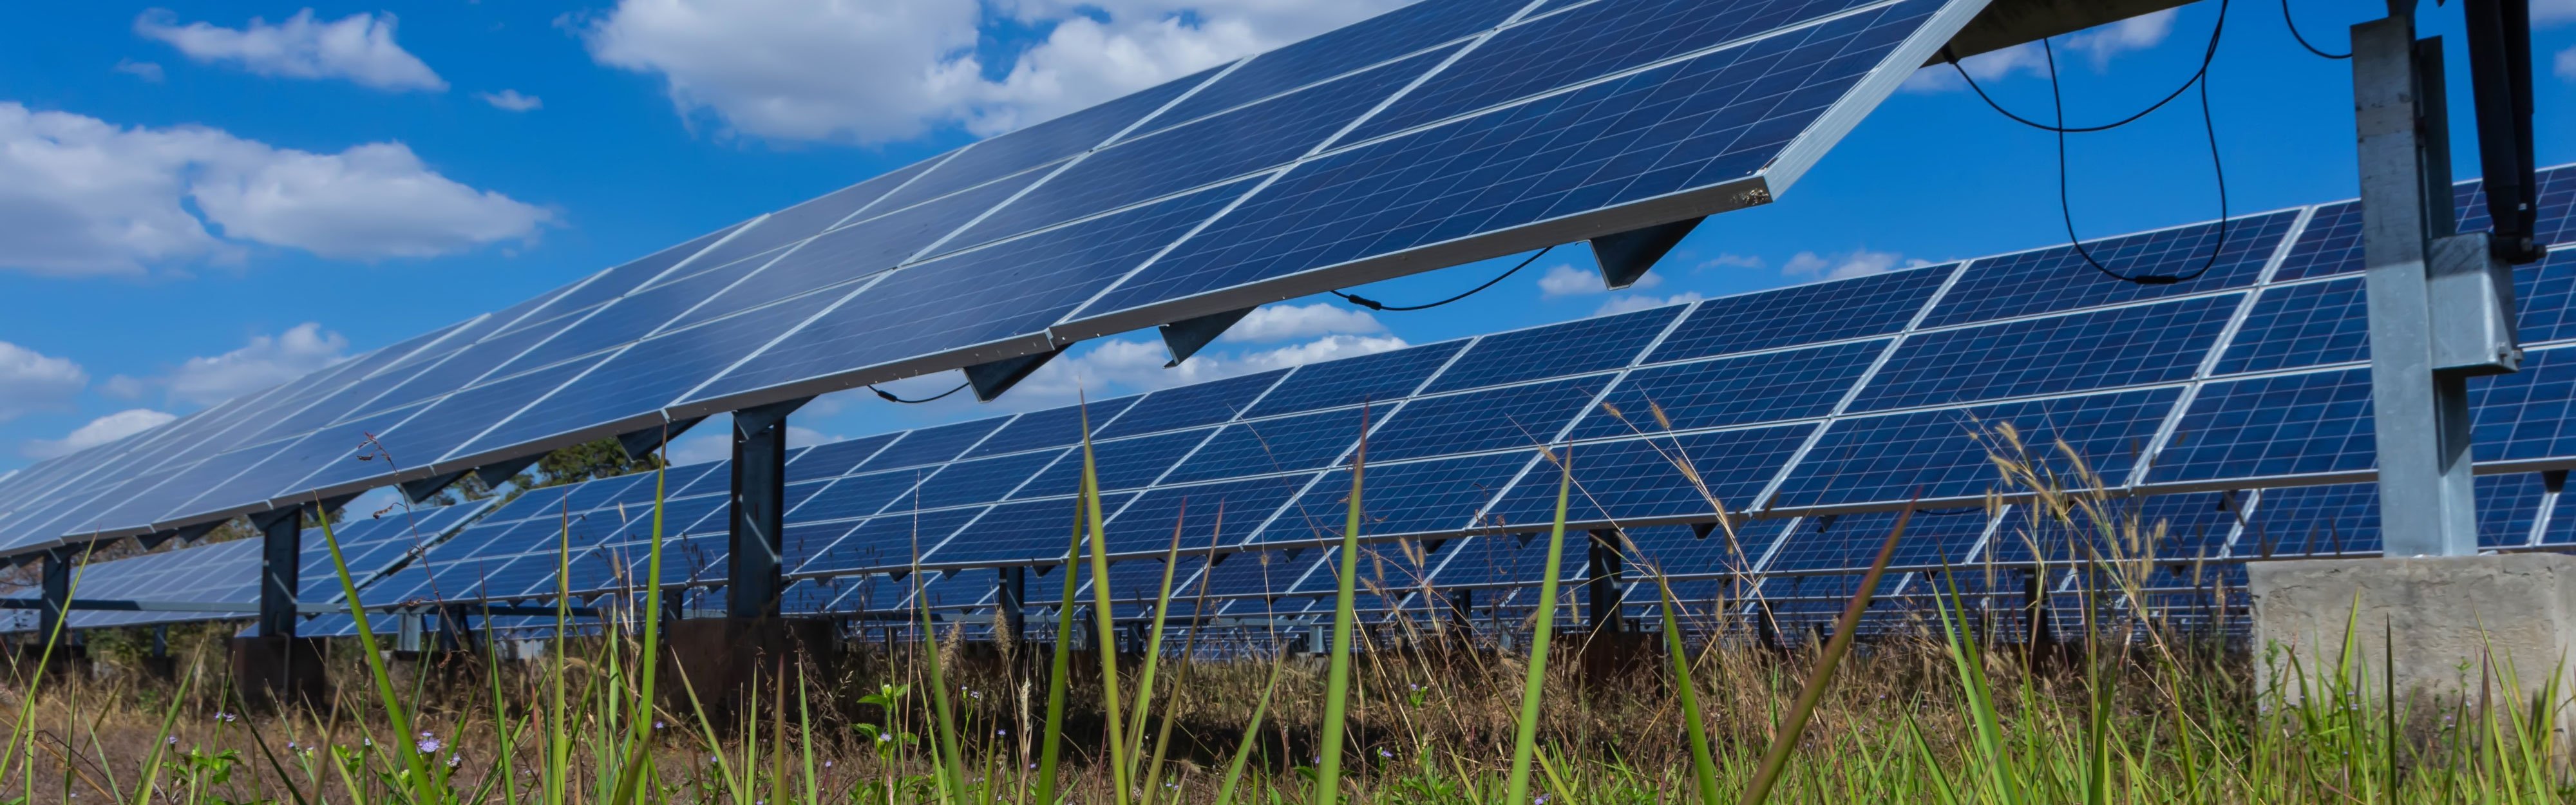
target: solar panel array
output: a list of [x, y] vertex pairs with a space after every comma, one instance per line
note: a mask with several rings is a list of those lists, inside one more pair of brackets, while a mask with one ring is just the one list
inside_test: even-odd
[[[1675, 575], [1685, 596], [1747, 595], [1717, 579], [1752, 576], [1786, 621], [1838, 608], [1907, 500], [1923, 498], [1883, 593], [1902, 599], [1954, 582], [1971, 591], [2019, 590], [2018, 567], [2110, 549], [2022, 506], [1986, 507], [1989, 491], [2014, 492], [1990, 461], [1996, 429], [2009, 424], [2039, 468], [2126, 494], [2104, 516], [2136, 522], [2146, 536], [2113, 555], [2138, 559], [2149, 589], [2189, 592], [2242, 581], [2240, 561], [2278, 556], [2370, 554], [2378, 551], [2364, 318], [2356, 266], [2326, 260], [2351, 205], [2347, 202], [2232, 219], [2211, 272], [2190, 282], [2150, 287], [2101, 280], [2063, 246], [1581, 320], [1213, 381], [1100, 402], [856, 439], [797, 450], [787, 464], [786, 556], [793, 612], [866, 611], [906, 606], [917, 583], [930, 605], [988, 605], [996, 566], [1057, 564], [1071, 534], [1084, 414], [1092, 423], [1116, 597], [1150, 600], [1175, 533], [1189, 555], [1175, 572], [1184, 591], [1203, 575], [1223, 615], [1295, 613], [1328, 592], [1352, 463], [1366, 427], [1366, 607], [1431, 606], [1419, 590], [1489, 590], [1478, 606], [1507, 606], [1538, 577], [1557, 474], [1540, 444], [1571, 458], [1576, 528], [1623, 528], [1631, 577], [1648, 565]], [[2576, 323], [2565, 314], [2576, 285], [2576, 248], [2516, 270], [2525, 370], [2473, 382], [2482, 544], [2501, 550], [2547, 549], [2576, 543], [2576, 522], [2547, 472], [2576, 466]], [[363, 598], [375, 605], [415, 598], [518, 600], [636, 590], [655, 491], [650, 477], [627, 477], [532, 493], [484, 518]], [[724, 581], [728, 473], [719, 462], [672, 469], [665, 485], [666, 586], [714, 587]], [[2197, 224], [2088, 243], [2122, 272], [2181, 273], [2221, 246], [2218, 224]], [[2569, 194], [2551, 194], [2543, 230], [2569, 235]], [[2483, 215], [2472, 185], [2463, 186], [2467, 226]], [[2544, 173], [2547, 187], [2568, 188], [2576, 168]], [[1991, 567], [1935, 582], [1940, 565]], [[2061, 439], [2084, 457], [2083, 472], [2053, 448]], [[2061, 572], [2042, 586], [2070, 590], [2078, 582]], [[1581, 577], [1581, 538], [1565, 572]], [[1713, 531], [1721, 509], [1746, 518]]]
[[[242, 539], [173, 549], [81, 565], [74, 600], [127, 601], [208, 606], [206, 611], [162, 610], [132, 611], [74, 609], [67, 616], [67, 627], [79, 629], [248, 618], [258, 604], [262, 545], [259, 539]], [[487, 501], [386, 513], [363, 519], [354, 518], [333, 526], [343, 561], [355, 582], [362, 587], [451, 534], [490, 506]], [[310, 604], [338, 603], [345, 597], [323, 532], [316, 527], [303, 533], [299, 601]]]
[[1984, 0], [1428, 0], [1331, 33], [1173, 81], [888, 173], [786, 210], [727, 227], [496, 312], [429, 333], [114, 443], [40, 464], [0, 482], [0, 553], [160, 530], [533, 456], [556, 447], [753, 405], [1052, 350], [1078, 339], [1233, 310], [1335, 287], [1768, 202], [1975, 14]]

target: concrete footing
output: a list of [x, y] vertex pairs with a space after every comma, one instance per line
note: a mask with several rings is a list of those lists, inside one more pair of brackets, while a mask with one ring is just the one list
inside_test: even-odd
[[331, 704], [331, 690], [325, 667], [326, 639], [257, 636], [232, 638], [230, 645], [230, 670], [241, 697], [248, 707], [268, 709], [287, 704], [326, 709]]
[[657, 685], [664, 706], [680, 712], [689, 711], [692, 693], [712, 724], [731, 725], [749, 703], [755, 683], [764, 699], [775, 701], [779, 673], [792, 685], [800, 669], [811, 684], [830, 684], [837, 667], [837, 631], [832, 621], [816, 619], [759, 619], [709, 618], [676, 620], [665, 624], [665, 654], [662, 658]]
[[[2507, 681], [2517, 682], [2523, 701], [2552, 681], [2576, 646], [2576, 555], [2536, 554], [2262, 562], [2247, 565], [2253, 604], [2253, 650], [2259, 664], [2272, 648], [2294, 657], [2311, 681], [2340, 667], [2348, 633], [2368, 690], [2383, 690], [2391, 683], [2401, 699], [2433, 698], [2447, 704], [2507, 693]], [[2257, 673], [2292, 673], [2285, 655], [2274, 669], [2257, 668]], [[2293, 702], [2299, 696], [2295, 680], [2279, 679]], [[2562, 696], [2576, 687], [2576, 677], [2558, 680]]]

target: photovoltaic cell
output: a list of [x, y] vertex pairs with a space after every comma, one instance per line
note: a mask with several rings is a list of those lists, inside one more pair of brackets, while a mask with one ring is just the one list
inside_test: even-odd
[[1992, 429], [2010, 423], [2030, 452], [2028, 459], [2060, 478], [2073, 478], [2075, 469], [2054, 447], [2063, 439], [2106, 484], [2123, 484], [2136, 457], [2178, 397], [2178, 389], [2165, 388], [1847, 419], [1834, 422], [1788, 478], [1770, 507], [1870, 502], [1901, 502], [1919, 495], [1925, 499], [1977, 497], [2002, 484], [1988, 455]]
[[[1863, 4], [1866, 0], [1663, 0], [1659, 2], [1613, 2], [1589, 4], [1508, 28], [1353, 133], [1356, 140], [1373, 138], [1751, 36], [1764, 34], [1808, 20], [1820, 19]], [[1776, 35], [1795, 38], [1801, 32], [1792, 30]]]
[[[2558, 250], [2539, 263], [2516, 267], [2516, 306], [2518, 317], [2518, 339], [2526, 344], [2564, 340], [2576, 337], [2576, 248]], [[2569, 177], [2563, 183], [2576, 190], [2576, 171], [2568, 171]]]
[[1215, 188], [908, 267], [855, 291], [851, 297], [692, 395], [699, 400], [810, 379], [1041, 332], [1141, 260], [1238, 194], [1240, 187]]
[[1216, 381], [1160, 390], [1147, 395], [1116, 420], [1098, 428], [1094, 436], [1101, 439], [1199, 426], [1232, 420], [1285, 374], [1287, 370], [1275, 370]]
[[1916, 317], [1958, 266], [1952, 264], [1804, 285], [1773, 291], [1704, 300], [1649, 356], [1651, 363], [1895, 333]]
[[2576, 453], [2576, 349], [2528, 350], [2519, 373], [2473, 378], [2467, 383], [2472, 413], [2472, 455], [2477, 461], [2522, 460]]
[[1163, 483], [1178, 483], [1322, 468], [1333, 463], [1351, 448], [1361, 434], [1361, 410], [1345, 409], [1282, 418], [1229, 424], [1173, 471]]
[[697, 297], [704, 302], [669, 326], [680, 327], [861, 279], [892, 268], [1002, 202], [1036, 179], [1034, 175], [994, 183], [922, 205], [869, 218], [829, 231], [770, 260], [749, 261], [740, 280], [714, 294]]
[[[857, 571], [867, 569], [908, 567], [919, 552], [928, 552], [957, 531], [959, 527], [983, 511], [978, 509], [953, 509], [875, 517], [850, 529], [847, 533], [818, 552], [809, 555], [791, 554], [787, 563], [798, 574]], [[1060, 509], [1066, 519], [1066, 537], [1070, 537], [1071, 505], [1061, 505]]]
[[1734, 181], [1757, 173], [1940, 6], [1929, 0], [1909, 0], [1824, 24], [1333, 154], [1307, 161], [1077, 314], [1096, 315], [1374, 257], [1615, 205]]
[[2376, 484], [2343, 484], [2263, 490], [2238, 542], [2237, 554], [2254, 556], [2315, 555], [2374, 553], [2381, 551], [2381, 525]]
[[[1708, 527], [1703, 537], [1700, 529], [1687, 525], [1623, 528], [1625, 560], [1631, 572], [1642, 577], [1658, 570], [1666, 575], [1740, 573], [1751, 570], [1796, 520], [1785, 518], [1757, 519], [1735, 519], [1731, 535], [1726, 528]], [[1639, 588], [1648, 595], [1658, 595], [1651, 581]]]
[[2355, 278], [2269, 288], [2264, 290], [2215, 370], [2219, 375], [2368, 360], [2367, 304], [2361, 280]]
[[[1209, 430], [1191, 430], [1118, 440], [1095, 442], [1093, 446], [1095, 476], [1103, 491], [1140, 488], [1152, 482], [1208, 437]], [[1048, 468], [1013, 497], [1020, 499], [1078, 494], [1084, 457], [1078, 447], [1065, 452], [1064, 458]]]
[[951, 246], [972, 245], [1284, 165], [1322, 145], [1326, 139], [1440, 61], [1445, 51], [1433, 51], [1266, 101], [1096, 151], [990, 215], [951, 242]]
[[2189, 379], [2243, 298], [2241, 294], [2225, 295], [2040, 318], [1914, 335], [1901, 344], [1852, 405], [1854, 411], [1882, 410], [2155, 383]]
[[464, 444], [452, 455], [467, 456], [560, 434], [579, 428], [652, 414], [774, 338], [778, 320], [808, 317], [832, 301], [824, 295], [811, 295], [745, 314], [658, 336], [605, 359], [598, 366], [541, 397]]
[[2547, 489], [2544, 478], [2538, 473], [2515, 473], [2515, 474], [2477, 476], [2475, 488], [2479, 544], [2481, 548], [2519, 547], [2530, 544], [2533, 530]]
[[[1583, 444], [1558, 449], [1557, 455], [1570, 457], [1575, 486], [1568, 498], [1568, 523], [1623, 523], [1663, 518], [1715, 516], [1722, 505], [1732, 512], [1746, 511], [1817, 426], [1797, 425]], [[1534, 466], [1487, 515], [1488, 525], [1543, 527], [1552, 522], [1561, 475], [1557, 463], [1544, 461]]]
[[2368, 369], [2352, 369], [2212, 383], [2202, 387], [2149, 473], [2150, 481], [2202, 480], [2226, 477], [2253, 477], [2370, 470], [2376, 460]]
[[1150, 130], [1195, 119], [1300, 87], [1419, 49], [1479, 33], [1504, 21], [1529, 0], [1427, 0], [1398, 8], [1368, 20], [1262, 53], [1180, 102], [1144, 128]]
[[786, 478], [790, 483], [821, 478], [829, 478], [845, 474], [894, 440], [899, 434], [879, 434], [813, 446], [786, 465]]
[[[986, 514], [958, 531], [952, 539], [925, 557], [925, 561], [945, 564], [994, 562], [1004, 560], [1027, 561], [1063, 557], [1074, 527], [1074, 503], [1067, 498], [1036, 501], [1007, 503], [992, 507]], [[1099, 499], [1104, 513], [1124, 505], [1133, 493], [1107, 493]]]
[[1654, 309], [1587, 319], [1487, 336], [1478, 340], [1425, 389], [1426, 394], [1625, 367], [1684, 310], [1680, 305]]
[[968, 458], [1034, 449], [1078, 444], [1084, 436], [1083, 423], [1087, 417], [1093, 430], [1117, 416], [1136, 401], [1138, 397], [1124, 397], [1021, 414], [966, 454]]
[[1381, 403], [1380, 408], [1409, 394], [1468, 343], [1462, 340], [1412, 347], [1358, 357], [1305, 365], [1279, 384], [1246, 413], [1246, 417], [1271, 416], [1369, 402]]
[[[623, 294], [659, 276], [681, 262], [699, 254], [742, 225], [735, 224], [625, 264], [601, 272], [587, 281], [552, 294], [539, 315], [549, 317], [584, 309]], [[497, 315], [492, 326], [509, 326], [512, 322]], [[719, 266], [722, 262], [697, 261], [692, 264], [699, 267]], [[518, 311], [519, 315], [526, 315], [531, 311]]]
[[[1802, 518], [1795, 529], [1788, 534], [1763, 569], [1767, 571], [1843, 569], [1866, 571], [1900, 518], [1897, 512], [1871, 512], [1832, 516]], [[1916, 512], [1908, 519], [1890, 566], [1965, 565], [1975, 560], [1970, 551], [1986, 536], [1992, 520], [1981, 506]]]
[[947, 462], [955, 458], [999, 428], [1001, 419], [986, 419], [922, 428], [907, 432], [861, 465], [860, 469], [873, 471]]
[[2126, 276], [2153, 275], [2184, 276], [2207, 269], [2193, 280], [2164, 284], [2140, 284], [2122, 281], [2097, 273], [2071, 245], [1972, 261], [1954, 289], [1930, 314], [1923, 326], [1942, 326], [2248, 286], [2257, 279], [2298, 214], [2294, 211], [2231, 219], [2224, 234], [2215, 222], [2088, 242], [2084, 247], [2107, 268]]
[[[1828, 415], [1888, 342], [1880, 340], [1639, 369], [1631, 372], [1577, 425], [1570, 438], [1579, 439], [1637, 435]], [[1670, 428], [1656, 418], [1659, 409]]]
[[927, 477], [934, 467], [913, 468], [847, 476], [832, 480], [810, 500], [786, 510], [790, 522], [812, 522], [870, 515], [890, 507], [907, 511], [931, 506], [917, 506], [913, 495], [916, 485]]
[[1303, 484], [1305, 476], [1268, 478], [1189, 486], [1161, 487], [1145, 493], [1107, 523], [1105, 544], [1111, 552], [1158, 552], [1170, 549], [1177, 524], [1181, 552], [1205, 551], [1212, 547], [1230, 547], [1245, 540]]
[[[1286, 591], [1313, 566], [1320, 552], [1249, 551], [1222, 555], [1208, 569], [1207, 587], [1210, 597], [1245, 597], [1266, 598]], [[1257, 599], [1252, 606], [1228, 608], [1227, 613], [1239, 616], [1262, 609]]]
[[1217, 71], [1210, 69], [977, 143], [958, 152], [909, 185], [892, 193], [877, 205], [880, 210], [894, 210], [1071, 156], [1098, 146], [1123, 129], [1166, 105]]
[[[1493, 498], [1529, 460], [1528, 453], [1510, 452], [1396, 464], [1366, 466], [1364, 475], [1362, 536], [1381, 536], [1458, 530], [1467, 527], [1485, 504]], [[1344, 525], [1351, 484], [1350, 470], [1338, 469], [1327, 472], [1258, 536], [1265, 543], [1297, 542], [1337, 539]]]
[[1371, 434], [1365, 449], [1369, 460], [1378, 461], [1516, 447], [1533, 447], [1553, 441], [1559, 432], [1597, 396], [1610, 380], [1604, 375], [1414, 399]]
[[1068, 451], [1056, 450], [959, 461], [946, 465], [927, 478], [913, 494], [897, 500], [894, 507], [897, 511], [916, 507], [927, 509], [999, 501]]
[[938, 161], [934, 159], [905, 166], [767, 216], [740, 235], [707, 252], [694, 262], [693, 268], [712, 268], [783, 247], [815, 236], [857, 214], [886, 194]]

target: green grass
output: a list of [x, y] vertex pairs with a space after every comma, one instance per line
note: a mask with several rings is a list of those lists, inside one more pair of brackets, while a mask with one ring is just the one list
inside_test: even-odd
[[[1951, 590], [1902, 630], [1860, 640], [1858, 624], [1908, 522], [1883, 535], [1877, 561], [1822, 643], [1765, 650], [1740, 616], [1749, 601], [1680, 602], [1649, 562], [1658, 631], [1623, 664], [1596, 661], [1607, 637], [1558, 630], [1571, 606], [1559, 600], [1567, 501], [1584, 492], [1563, 469], [1544, 573], [1518, 651], [1430, 627], [1434, 615], [1399, 624], [1394, 642], [1366, 638], [1353, 607], [1362, 593], [1393, 595], [1364, 578], [1365, 459], [1355, 460], [1337, 550], [1329, 653], [1293, 654], [1289, 636], [1252, 626], [1217, 635], [1165, 616], [1188, 600], [1169, 572], [1184, 551], [1176, 528], [1140, 655], [1119, 654], [1107, 585], [1088, 584], [1108, 569], [1100, 501], [1086, 444], [1083, 491], [1072, 517], [1049, 643], [970, 652], [925, 606], [909, 612], [896, 643], [863, 643], [837, 673], [782, 667], [760, 676], [731, 721], [656, 705], [665, 685], [696, 702], [718, 693], [660, 675], [660, 591], [590, 635], [559, 629], [540, 662], [388, 660], [365, 629], [334, 669], [338, 699], [326, 708], [240, 717], [215, 640], [198, 640], [183, 673], [168, 684], [39, 675], [27, 664], [0, 704], [13, 709], [0, 783], [16, 802], [223, 803], [973, 803], [1431, 803], [1858, 802], [2013, 803], [2568, 802], [2565, 737], [2551, 728], [2576, 701], [2552, 684], [2535, 697], [2399, 702], [2361, 666], [2306, 669], [2277, 647], [2238, 649], [2129, 617], [2134, 599], [2107, 593], [2079, 615], [2093, 637], [2045, 661], [1995, 637], [2017, 633], [1978, 596]], [[2156, 525], [2121, 519], [2116, 501], [2060, 491], [2085, 485], [2033, 469], [2008, 430], [1996, 435], [2002, 475], [2027, 486], [2048, 526], [2099, 535], [2087, 569], [2134, 593]], [[1093, 627], [1088, 658], [1069, 650], [1083, 618]], [[2520, 690], [2508, 671], [2485, 687]], [[33, 650], [42, 658], [62, 643], [58, 633]]]

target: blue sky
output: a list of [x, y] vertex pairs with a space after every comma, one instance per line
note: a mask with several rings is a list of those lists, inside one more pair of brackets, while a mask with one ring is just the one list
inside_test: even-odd
[[[1371, 15], [1399, 0], [885, 0], [602, 0], [596, 3], [35, 4], [0, 33], [0, 439], [0, 471], [131, 430], [490, 309], [732, 222], [800, 201], [973, 140]], [[1272, 366], [1585, 316], [1612, 306], [1741, 292], [1844, 274], [2061, 243], [2053, 139], [2004, 120], [1938, 71], [1916, 77], [1773, 205], [1711, 218], [1634, 293], [1601, 294], [1583, 248], [1562, 248], [1486, 294], [1432, 312], [1363, 314], [1321, 297], [1276, 305], [1177, 371], [1145, 332], [1087, 343], [1001, 402], [896, 406], [862, 394], [831, 395], [798, 416], [799, 440], [817, 441], [1017, 410]], [[2348, 64], [2312, 57], [2289, 38], [2277, 3], [2240, 2], [2230, 9], [2211, 94], [2232, 211], [2253, 211], [2354, 196]], [[2217, 205], [2197, 107], [2187, 98], [2133, 126], [2071, 141], [2076, 223], [2090, 237], [2216, 217]], [[2132, 111], [2180, 82], [2194, 66], [2220, 8], [2210, 1], [2057, 40], [2070, 121], [2091, 122]], [[2576, 0], [2537, 0], [2538, 144], [2544, 163], [2576, 161]], [[2048, 83], [2032, 48], [1970, 61], [2002, 102], [2030, 117], [2048, 113]], [[1498, 260], [1377, 284], [1363, 293], [1398, 304], [1448, 296], [1509, 266]], [[2293, 0], [2303, 30], [2331, 50], [2379, 3]], [[2465, 86], [2454, 84], [2462, 176], [2474, 173]], [[2457, 8], [2424, 7], [2427, 31], [2448, 34], [2458, 77]], [[953, 386], [954, 373], [890, 385], [908, 394]], [[712, 433], [681, 443], [688, 458], [721, 454]]]

